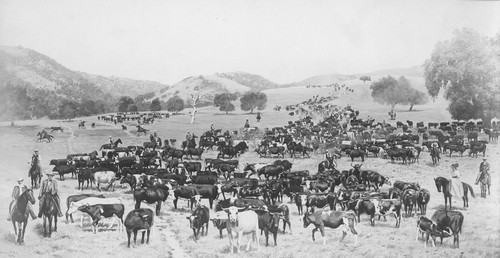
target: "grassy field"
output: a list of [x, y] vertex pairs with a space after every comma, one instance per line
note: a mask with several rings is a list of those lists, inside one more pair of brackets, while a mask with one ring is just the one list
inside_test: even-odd
[[[394, 229], [394, 218], [388, 218], [388, 222], [376, 221], [376, 227], [371, 227], [366, 215], [361, 217], [361, 222], [355, 226], [359, 234], [359, 244], [353, 247], [354, 239], [350, 234], [342, 243], [336, 243], [341, 234], [340, 230], [326, 229], [327, 245], [322, 246], [320, 241], [312, 242], [311, 237], [312, 226], [304, 229], [295, 205], [287, 203], [292, 213], [292, 232], [278, 233], [278, 247], [265, 247], [261, 237], [261, 251], [241, 252], [241, 257], [341, 257], [345, 256], [366, 257], [500, 257], [500, 213], [498, 207], [500, 203], [500, 191], [498, 187], [500, 181], [499, 144], [488, 144], [487, 154], [490, 158], [493, 185], [491, 197], [485, 198], [470, 198], [470, 208], [463, 210], [461, 202], [455, 201], [453, 205], [466, 215], [459, 249], [451, 249], [452, 239], [445, 239], [442, 246], [424, 248], [421, 241], [415, 243], [415, 229], [418, 216], [403, 218], [400, 229]], [[63, 220], [58, 223], [59, 230], [49, 239], [41, 237], [41, 220], [30, 221], [26, 231], [25, 246], [15, 246], [12, 224], [4, 219], [0, 219], [0, 257], [26, 257], [30, 256], [57, 257], [119, 256], [124, 257], [230, 257], [226, 232], [220, 241], [217, 229], [210, 226], [208, 235], [195, 242], [186, 217], [189, 212], [184, 202], [179, 202], [181, 209], [174, 211], [171, 196], [162, 207], [161, 214], [156, 220], [149, 245], [136, 245], [129, 249], [126, 248], [126, 233], [117, 231], [115, 226], [110, 230], [102, 229], [97, 234], [93, 234], [87, 224], [83, 229], [77, 223], [65, 224]], [[83, 130], [77, 128], [79, 119], [69, 122], [44, 120], [28, 121], [16, 121], [16, 127], [10, 127], [5, 123], [0, 123], [0, 165], [1, 171], [0, 200], [5, 219], [13, 185], [19, 176], [25, 177], [28, 185], [28, 161], [34, 148], [39, 148], [44, 168], [51, 170], [49, 160], [55, 158], [65, 158], [67, 154], [89, 152], [97, 149], [111, 136], [122, 139], [124, 145], [141, 145], [149, 137], [133, 135], [133, 124], [126, 123], [130, 131], [122, 131], [119, 125], [98, 121], [95, 117], [85, 118], [89, 129]], [[239, 111], [226, 115], [211, 107], [200, 109], [195, 124], [190, 125], [188, 115], [181, 115], [157, 121], [145, 128], [157, 131], [162, 139], [176, 139], [180, 142], [188, 130], [198, 135], [209, 129], [211, 121], [218, 128], [239, 130], [248, 118], [252, 125], [261, 128], [280, 126], [298, 118], [289, 116], [286, 111], [276, 112], [271, 109], [276, 105], [295, 104], [315, 95], [329, 95], [326, 89], [308, 89], [304, 87], [293, 87], [285, 90], [268, 90], [268, 106], [260, 123], [256, 123], [255, 115]], [[428, 152], [422, 152], [420, 162], [412, 165], [404, 165], [380, 158], [368, 158], [362, 168], [375, 170], [395, 180], [415, 181], [432, 193], [427, 214], [429, 218], [435, 210], [443, 207], [444, 199], [434, 185], [433, 178], [440, 176], [449, 177], [451, 163], [459, 162], [463, 181], [473, 186], [475, 192], [479, 197], [479, 187], [473, 184], [481, 159], [468, 157], [444, 156], [438, 166], [432, 166]], [[388, 108], [366, 100], [366, 84], [356, 81], [346, 82], [358, 93], [340, 98], [335, 102], [341, 105], [351, 104], [354, 108], [360, 110], [362, 119], [369, 115], [379, 120], [386, 119]], [[429, 121], [450, 121], [442, 99], [424, 106], [417, 106], [415, 112], [404, 112], [405, 107], [397, 108], [398, 120]], [[77, 191], [77, 181], [68, 177], [59, 183], [61, 201], [69, 195], [80, 193], [97, 193], [96, 189]], [[315, 170], [322, 159], [322, 155], [311, 155], [310, 159], [289, 159], [294, 164], [292, 170]], [[51, 126], [64, 126], [65, 132], [54, 132], [55, 140], [51, 143], [35, 143], [36, 132]], [[119, 188], [114, 192], [103, 192], [107, 197], [118, 197], [122, 199], [127, 213], [133, 209], [133, 197], [128, 187]], [[249, 162], [272, 162], [272, 159], [260, 159], [253, 151], [240, 156], [240, 165]], [[340, 161], [340, 169], [349, 169], [351, 162], [344, 157]], [[213, 158], [218, 153], [209, 150], [202, 158]], [[90, 129], [91, 122], [96, 122], [96, 128]], [[35, 208], [38, 212], [38, 202]]]

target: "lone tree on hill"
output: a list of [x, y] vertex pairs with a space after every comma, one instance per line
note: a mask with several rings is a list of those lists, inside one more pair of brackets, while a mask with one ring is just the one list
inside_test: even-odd
[[231, 103], [231, 101], [235, 101], [237, 98], [236, 94], [227, 93], [224, 93], [220, 94], [216, 94], [214, 98], [214, 106], [219, 108], [220, 111], [225, 111], [227, 115], [229, 111], [233, 111], [235, 110], [235, 106]]
[[425, 80], [425, 84], [431, 97], [435, 99], [443, 88], [444, 96], [449, 102], [448, 109], [453, 119], [464, 120], [482, 118], [485, 125], [489, 125], [493, 117], [500, 115], [500, 71], [496, 68], [500, 63], [500, 33], [493, 40], [482, 36], [473, 30], [464, 28], [460, 30], [456, 30], [452, 39], [437, 43], [431, 55], [430, 59], [426, 60], [424, 74]]
[[159, 98], [155, 98], [151, 103], [150, 108], [151, 111], [160, 111], [162, 109], [161, 104]]
[[192, 124], [194, 123], [197, 110], [197, 106], [201, 100], [205, 95], [201, 94], [203, 95], [198, 94], [196, 95], [190, 94], [191, 96], [191, 105], [193, 109], [191, 112], [191, 119], [190, 124]]
[[415, 89], [411, 87], [409, 81], [403, 76], [397, 80], [393, 77], [389, 76], [388, 77], [384, 77], [377, 81], [373, 83], [370, 87], [372, 91], [372, 96], [375, 101], [379, 103], [389, 105], [393, 108], [398, 104], [402, 104], [405, 105], [410, 104], [410, 111], [412, 110], [414, 105], [423, 104], [427, 102], [428, 100], [427, 96], [422, 92]]
[[121, 96], [117, 104], [118, 108], [118, 112], [127, 112], [128, 108], [128, 106], [134, 104], [134, 100], [131, 97], [127, 96]]
[[371, 81], [371, 77], [369, 76], [361, 76], [360, 79], [364, 83], [367, 81]]
[[167, 102], [167, 108], [166, 106], [167, 111], [176, 113], [182, 111], [184, 108], [184, 100], [182, 99], [178, 96], [174, 96], [170, 98], [169, 98]]
[[267, 99], [267, 95], [265, 93], [259, 92], [250, 91], [245, 93], [244, 93], [242, 97], [240, 98], [241, 106], [240, 104], [241, 110], [248, 111], [250, 110], [250, 113], [253, 113], [253, 111], [256, 107], [258, 110], [262, 110], [266, 108]]

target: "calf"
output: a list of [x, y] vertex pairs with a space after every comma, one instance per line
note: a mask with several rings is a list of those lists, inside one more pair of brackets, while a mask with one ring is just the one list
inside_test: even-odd
[[315, 240], [314, 234], [319, 229], [323, 238], [323, 245], [327, 244], [326, 243], [326, 239], [324, 231], [325, 226], [334, 229], [342, 226], [343, 235], [339, 242], [343, 240], [347, 234], [348, 229], [355, 237], [355, 244], [356, 246], [358, 241], [357, 237], [357, 233], [354, 227], [355, 220], [355, 216], [353, 213], [349, 213], [341, 211], [318, 211], [313, 213], [307, 212], [305, 213], [303, 218], [304, 228], [307, 228], [312, 223], [315, 227], [312, 231], [312, 238], [314, 242]]
[[[105, 198], [104, 195], [88, 194], [81, 194], [79, 195], [71, 195], [67, 197], [66, 202], [68, 210], [67, 210], [65, 214], [66, 218], [66, 223], [68, 223], [68, 215], [71, 219], [71, 223], [74, 223], [74, 221], [71, 213], [70, 215], [68, 212], [72, 203], [77, 202], [90, 197], [101, 198]], [[82, 219], [83, 221], [83, 216]]]
[[[86, 213], [91, 217], [93, 221], [92, 225], [94, 234], [97, 232], [97, 226], [102, 217], [107, 218], [111, 217], [115, 215], [119, 218], [121, 223], [119, 223], [118, 227], [120, 231], [123, 231], [123, 225], [124, 205], [122, 204], [102, 204], [97, 205], [92, 205], [94, 206], [85, 205], [77, 209]], [[107, 228], [111, 228], [112, 224]]]
[[[230, 253], [233, 254], [234, 252], [234, 246], [239, 254], [241, 241], [243, 234], [252, 234], [252, 238], [249, 238], [247, 246], [246, 251], [249, 251], [252, 239], [255, 239], [258, 251], [260, 251], [259, 239], [259, 235], [257, 232], [259, 228], [259, 221], [257, 213], [254, 211], [246, 210], [248, 211], [243, 211], [234, 206], [232, 206], [224, 210], [227, 212], [228, 219], [227, 224], [227, 229], [230, 246]], [[237, 240], [235, 245], [234, 241], [235, 237]]]
[[426, 189], [422, 189], [417, 192], [417, 197], [416, 201], [421, 214], [425, 216], [426, 212], [427, 205], [430, 199], [430, 192]]
[[127, 232], [128, 242], [127, 248], [130, 248], [130, 243], [131, 233], [134, 232], [134, 245], [136, 242], [137, 234], [139, 230], [142, 230], [142, 236], [141, 245], [144, 241], [145, 232], [147, 231], [147, 238], [146, 243], [149, 243], [150, 230], [153, 225], [154, 217], [154, 212], [150, 209], [135, 209], [128, 213], [125, 219], [124, 224]]
[[220, 211], [216, 213], [216, 218], [209, 219], [213, 222], [214, 227], [216, 227], [219, 231], [220, 235], [220, 239], [224, 238], [223, 237], [222, 233], [223, 229], [226, 229], [227, 218], [224, 218], [222, 217], [226, 215], [225, 212]]
[[436, 235], [438, 229], [436, 224], [431, 220], [425, 216], [421, 216], [417, 222], [417, 225], [416, 240], [418, 243], [418, 238], [421, 233], [422, 237], [423, 241], [424, 239], [424, 246], [427, 246], [428, 240], [429, 242], [429, 237], [432, 237], [431, 242], [433, 247], [435, 247], [435, 233]]
[[195, 240], [197, 239], [201, 229], [202, 233], [201, 234], [205, 233], [205, 235], [208, 235], [208, 228], [210, 217], [210, 213], [208, 207], [201, 205], [199, 205], [191, 215], [186, 217], [188, 219], [190, 223], [190, 227], [193, 231]]
[[408, 189], [404, 191], [402, 195], [402, 200], [405, 207], [405, 213], [406, 217], [408, 217], [412, 215], [413, 209], [415, 205], [416, 207], [416, 201], [417, 197], [416, 195], [416, 191], [412, 189]]

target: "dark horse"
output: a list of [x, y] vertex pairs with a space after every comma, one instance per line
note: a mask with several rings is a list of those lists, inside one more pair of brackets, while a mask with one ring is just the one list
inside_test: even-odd
[[53, 137], [55, 137], [47, 133], [38, 132], [37, 135], [38, 138], [37, 138], [36, 142], [43, 141], [41, 140], [47, 139], [48, 142], [51, 142]]
[[[29, 216], [29, 212], [27, 211], [28, 201], [32, 204], [35, 204], [35, 199], [33, 195], [33, 190], [29, 189], [24, 192], [24, 193], [20, 195], [15, 204], [12, 202], [9, 207], [11, 219], [12, 223], [13, 223], [14, 231], [17, 236], [16, 242], [19, 244], [24, 244], [24, 236]], [[22, 225], [22, 231], [21, 228], [21, 223]], [[17, 222], [17, 227], [15, 226]]]
[[38, 157], [35, 156], [29, 171], [29, 175], [31, 178], [31, 187], [36, 189], [37, 188], [40, 186], [41, 178], [41, 172], [37, 164], [39, 161], [38, 162]]
[[190, 140], [183, 141], [182, 144], [182, 148], [184, 151], [187, 147], [188, 149], [191, 148], [196, 148], [197, 144], [196, 146], [195, 138], [198, 138], [194, 135], [193, 135]]
[[[451, 203], [452, 205], [451, 198], [452, 196], [450, 192], [450, 181], [446, 178], [442, 177], [438, 177], [434, 179], [438, 192], [443, 192], [444, 197], [445, 201], [445, 210], [449, 199], [450, 207], [450, 211], [451, 209]], [[475, 197], [473, 190], [473, 189], [469, 184], [462, 182], [464, 194], [464, 197], [462, 198], [464, 202], [464, 207], [468, 207], [468, 191], [470, 190], [472, 197], [476, 198]]]
[[[51, 237], [52, 231], [52, 222], [54, 219], [54, 232], [57, 232], [57, 217], [58, 213], [55, 201], [51, 194], [49, 193], [44, 193], [43, 203], [42, 204], [41, 208], [41, 212], [43, 215], [43, 226], [44, 230], [43, 235], [45, 237]], [[47, 224], [46, 226], [47, 218], [49, 222], [48, 229], [48, 235], [47, 232]]]
[[121, 139], [117, 139], [113, 144], [113, 146], [111, 143], [105, 144], [102, 145], [99, 150], [106, 149], [114, 149], [118, 147], [118, 144], [123, 144]]

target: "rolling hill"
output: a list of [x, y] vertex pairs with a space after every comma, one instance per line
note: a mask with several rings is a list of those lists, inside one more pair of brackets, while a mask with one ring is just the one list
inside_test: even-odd
[[102, 99], [107, 95], [113, 97], [118, 97], [124, 95], [133, 97], [150, 92], [155, 92], [167, 86], [158, 82], [134, 80], [126, 78], [108, 77], [70, 70], [49, 57], [28, 48], [18, 47], [0, 46], [0, 78], [4, 82], [10, 82], [16, 84], [23, 84], [38, 89], [42, 89], [54, 92], [59, 95], [73, 100], [92, 99]]

